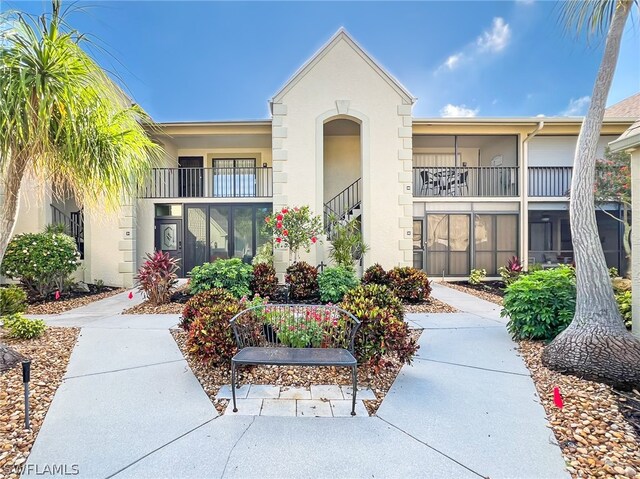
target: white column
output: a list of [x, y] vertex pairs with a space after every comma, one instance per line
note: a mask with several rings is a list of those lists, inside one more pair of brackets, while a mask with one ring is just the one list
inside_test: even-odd
[[[631, 240], [632, 260], [632, 331], [636, 336], [640, 337], [640, 221], [637, 215], [632, 215]], [[631, 173], [632, 211], [636, 212], [640, 212], [640, 149], [636, 149], [631, 152]]]

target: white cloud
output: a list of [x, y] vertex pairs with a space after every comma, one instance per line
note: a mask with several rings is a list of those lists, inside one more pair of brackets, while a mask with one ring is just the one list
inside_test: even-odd
[[444, 66], [446, 66], [449, 70], [453, 70], [456, 66], [458, 66], [460, 62], [463, 57], [463, 53], [456, 53], [456, 54], [449, 56], [445, 62], [444, 61]]
[[590, 96], [585, 96], [575, 99], [571, 98], [569, 104], [565, 110], [560, 114], [563, 116], [581, 116], [585, 114], [590, 102]]
[[440, 111], [440, 115], [443, 117], [474, 117], [479, 113], [479, 108], [474, 109], [468, 108], [464, 104], [460, 105], [446, 104]]
[[502, 51], [507, 45], [511, 36], [511, 31], [509, 26], [500, 16], [493, 19], [492, 27], [490, 31], [484, 31], [481, 36], [480, 35], [476, 41], [479, 50], [485, 52], [492, 52], [494, 53]]
[[537, 114], [536, 117], [541, 118], [546, 117], [546, 115], [544, 114]]

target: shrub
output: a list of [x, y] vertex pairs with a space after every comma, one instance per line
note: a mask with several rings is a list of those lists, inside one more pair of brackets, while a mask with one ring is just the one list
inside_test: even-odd
[[335, 303], [341, 300], [348, 291], [358, 286], [358, 280], [353, 270], [340, 266], [337, 267], [327, 268], [318, 276], [318, 282], [321, 300], [324, 302], [330, 302]]
[[212, 288], [212, 289], [196, 294], [186, 302], [182, 315], [180, 325], [184, 330], [188, 330], [193, 321], [198, 315], [200, 311], [222, 304], [235, 303], [237, 302], [234, 296], [226, 290], [221, 288]]
[[384, 285], [388, 286], [390, 283], [389, 275], [383, 268], [380, 264], [376, 263], [368, 268], [365, 272], [362, 279], [362, 285], [375, 284]]
[[253, 270], [252, 266], [243, 262], [238, 258], [233, 258], [229, 259], [218, 259], [211, 263], [204, 263], [203, 265], [194, 267], [189, 274], [190, 278], [190, 293], [195, 294], [214, 288], [225, 288], [237, 298], [250, 295], [250, 290], [249, 288]]
[[257, 265], [263, 263], [273, 265], [273, 241], [269, 241], [259, 246], [256, 253], [252, 261], [252, 265]]
[[45, 332], [46, 328], [45, 322], [40, 319], [29, 319], [25, 317], [20, 313], [16, 313], [3, 317], [4, 326], [8, 331], [10, 337], [21, 339], [32, 339], [40, 337]]
[[360, 225], [360, 222], [354, 219], [344, 224], [331, 218], [330, 248], [329, 255], [336, 265], [349, 269], [354, 270], [354, 260], [359, 260], [369, 248], [363, 241]]
[[510, 317], [507, 327], [514, 339], [530, 339], [551, 340], [569, 325], [574, 315], [576, 299], [575, 279], [571, 268], [564, 266], [557, 268], [538, 271], [521, 277], [506, 288], [501, 315]]
[[498, 271], [503, 281], [507, 286], [517, 280], [524, 272], [523, 267], [521, 262], [517, 256], [512, 256], [507, 262], [506, 266], [501, 266]]
[[286, 282], [289, 286], [289, 294], [292, 299], [301, 300], [310, 299], [318, 296], [318, 290], [317, 269], [305, 262], [297, 262], [287, 268], [286, 273]]
[[266, 263], [258, 263], [253, 266], [253, 275], [250, 286], [253, 293], [263, 297], [273, 298], [277, 292], [278, 285], [278, 281], [274, 267], [270, 264]]
[[13, 285], [5, 288], [0, 288], [0, 317], [17, 313], [25, 312], [27, 308], [26, 306], [27, 296], [24, 290], [17, 286]]
[[77, 269], [79, 257], [74, 239], [68, 235], [53, 233], [28, 233], [15, 236], [9, 244], [0, 268], [0, 273], [10, 278], [19, 280], [30, 292], [40, 296], [45, 297], [57, 290], [63, 293], [66, 279]]
[[627, 290], [616, 294], [616, 302], [617, 300], [619, 310], [624, 320], [625, 324], [627, 328], [631, 328], [632, 322], [632, 291]]
[[486, 273], [486, 269], [472, 269], [470, 273], [469, 280], [468, 279], [469, 284], [474, 285], [480, 285], [486, 277], [487, 271]]
[[218, 365], [228, 363], [235, 353], [237, 348], [229, 321], [241, 310], [237, 301], [220, 303], [200, 309], [190, 325], [187, 341], [187, 345], [189, 352], [197, 356], [205, 363]]
[[610, 278], [613, 279], [619, 277], [619, 271], [616, 267], [612, 267], [608, 269]]
[[396, 267], [389, 272], [390, 286], [392, 290], [401, 300], [409, 302], [419, 302], [428, 299], [431, 291], [431, 289], [428, 278], [425, 272], [412, 267]]
[[383, 356], [387, 354], [394, 354], [401, 363], [409, 363], [419, 347], [411, 336], [407, 323], [403, 319], [403, 307], [401, 302], [386, 286], [373, 284], [360, 286], [348, 292], [339, 306], [352, 313], [361, 321], [361, 325], [356, 336], [355, 345], [356, 356], [361, 363], [367, 363], [376, 368], [382, 367], [384, 363]]
[[172, 293], [176, 286], [177, 280], [178, 260], [171, 257], [169, 253], [164, 253], [161, 251], [157, 251], [152, 254], [147, 253], [147, 259], [140, 268], [135, 278], [138, 288], [151, 303], [155, 305], [164, 304], [170, 301]]

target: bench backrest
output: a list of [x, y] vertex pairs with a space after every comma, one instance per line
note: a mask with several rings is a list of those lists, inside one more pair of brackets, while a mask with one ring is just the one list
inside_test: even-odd
[[342, 348], [354, 352], [354, 341], [356, 333], [360, 325], [360, 321], [351, 313], [335, 306], [325, 305], [266, 304], [249, 308], [235, 315], [231, 320], [231, 325], [236, 342], [239, 349], [246, 347], [286, 347], [303, 348], [307, 347], [326, 348]]

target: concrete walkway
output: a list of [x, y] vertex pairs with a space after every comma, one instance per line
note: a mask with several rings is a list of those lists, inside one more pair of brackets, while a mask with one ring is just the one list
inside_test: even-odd
[[77, 465], [80, 477], [118, 478], [291, 477], [566, 478], [561, 453], [547, 424], [529, 374], [505, 331], [504, 323], [485, 302], [439, 285], [434, 285], [434, 296], [467, 312], [452, 314], [413, 314], [408, 319], [415, 325], [426, 329], [420, 339], [421, 350], [413, 365], [404, 367], [375, 417], [319, 418], [218, 415], [169, 334], [178, 317], [171, 315], [121, 316], [114, 312], [128, 306], [130, 300], [111, 301], [106, 314], [100, 315], [101, 304], [93, 303], [94, 316], [80, 316], [77, 311], [47, 319], [51, 324], [82, 325], [81, 335], [71, 357], [67, 374], [55, 397], [28, 461], [32, 477], [38, 477], [47, 464]]

